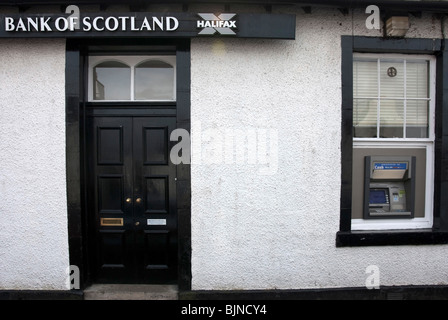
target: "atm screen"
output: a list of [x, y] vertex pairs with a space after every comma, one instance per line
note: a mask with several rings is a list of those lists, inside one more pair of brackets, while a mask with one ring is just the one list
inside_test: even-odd
[[370, 189], [370, 194], [369, 203], [372, 204], [384, 204], [388, 203], [387, 198], [387, 193], [386, 195], [387, 189]]

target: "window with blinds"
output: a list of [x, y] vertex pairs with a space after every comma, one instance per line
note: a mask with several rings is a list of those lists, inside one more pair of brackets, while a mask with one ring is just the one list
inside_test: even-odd
[[430, 61], [422, 58], [388, 58], [354, 57], [353, 74], [353, 122], [355, 138], [429, 138], [429, 117], [430, 101], [429, 79]]

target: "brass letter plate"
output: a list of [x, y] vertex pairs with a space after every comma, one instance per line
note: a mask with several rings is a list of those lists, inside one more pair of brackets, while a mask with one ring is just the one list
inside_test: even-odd
[[101, 218], [100, 225], [103, 226], [123, 226], [123, 218]]

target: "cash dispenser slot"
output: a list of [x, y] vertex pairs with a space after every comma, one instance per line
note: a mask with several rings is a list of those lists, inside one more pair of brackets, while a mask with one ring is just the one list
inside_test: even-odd
[[385, 218], [414, 218], [415, 180], [415, 169], [416, 157], [388, 156], [367, 156], [365, 159], [365, 174], [364, 197], [364, 219]]

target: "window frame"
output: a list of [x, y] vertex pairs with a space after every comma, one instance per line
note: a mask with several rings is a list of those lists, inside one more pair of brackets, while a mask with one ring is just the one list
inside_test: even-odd
[[[353, 36], [342, 36], [341, 41], [342, 52], [341, 59], [342, 98], [341, 127], [341, 175], [340, 220], [339, 230], [336, 235], [336, 247], [427, 244], [448, 244], [448, 199], [442, 195], [448, 194], [448, 51], [440, 39], [406, 39]], [[431, 228], [414, 230], [410, 229], [402, 230], [352, 230], [352, 192], [353, 122], [353, 57], [355, 53], [382, 53], [413, 54], [432, 55], [436, 57], [436, 81], [435, 110], [434, 171], [433, 223]]]
[[[126, 103], [163, 102], [176, 102], [177, 98], [176, 93], [177, 93], [176, 66], [176, 55], [129, 55], [125, 56], [121, 55], [92, 55], [88, 57], [88, 102], [93, 103], [125, 102]], [[161, 61], [173, 66], [173, 100], [143, 99], [135, 99], [135, 69], [141, 64], [152, 60]], [[96, 66], [104, 62], [108, 62], [109, 61], [113, 61], [122, 63], [129, 66], [131, 72], [130, 79], [130, 100], [94, 100], [93, 79], [94, 81], [93, 71]]]
[[358, 141], [354, 140], [354, 148], [374, 148], [386, 149], [390, 148], [399, 149], [424, 149], [426, 154], [426, 168], [427, 172], [425, 178], [425, 210], [424, 217], [415, 217], [411, 219], [393, 219], [389, 218], [381, 219], [351, 219], [351, 230], [362, 231], [371, 231], [376, 230], [380, 231], [389, 230], [400, 230], [427, 229], [433, 227], [433, 216], [434, 180], [434, 150], [432, 142], [422, 141], [421, 142], [415, 141], [396, 141], [395, 139], [392, 141], [365, 141], [367, 140]]
[[[425, 210], [424, 217], [417, 217], [410, 220], [398, 219], [376, 219], [372, 220], [358, 219], [352, 219], [351, 230], [399, 230], [422, 229], [432, 228], [433, 222], [433, 205], [434, 155], [435, 127], [435, 100], [436, 94], [435, 90], [436, 82], [436, 60], [434, 56], [430, 55], [420, 55], [385, 53], [355, 53], [353, 55], [353, 61], [359, 58], [365, 58], [379, 60], [383, 59], [404, 60], [414, 60], [429, 61], [428, 98], [429, 103], [428, 118], [428, 138], [383, 138], [377, 137], [373, 138], [357, 137], [353, 136], [353, 149], [358, 148], [398, 148], [402, 149], [415, 148], [421, 148], [426, 150], [426, 169], [425, 194]], [[377, 122], [377, 132], [379, 132], [381, 124]], [[411, 100], [404, 96], [400, 101]], [[376, 99], [389, 99], [377, 96]], [[404, 121], [403, 125], [407, 124]]]
[[[418, 61], [416, 60], [429, 61], [429, 73], [430, 77], [428, 80], [429, 90], [428, 94], [430, 98], [415, 98], [406, 96], [406, 82], [404, 82], [405, 87], [404, 90], [404, 95], [402, 98], [392, 97], [382, 97], [377, 95], [376, 97], [354, 97], [354, 99], [364, 99], [395, 100], [404, 102], [421, 100], [429, 102], [429, 108], [428, 112], [431, 117], [428, 121], [428, 138], [413, 138], [405, 137], [401, 138], [380, 138], [378, 135], [374, 138], [354, 137], [354, 141], [390, 141], [394, 139], [398, 141], [424, 141], [433, 142], [435, 138], [434, 116], [435, 112], [435, 100], [436, 92], [435, 94], [436, 82], [436, 59], [433, 55], [409, 54], [383, 53], [365, 53], [353, 52], [353, 62], [357, 59], [363, 59], [382, 60], [380, 59], [401, 60], [405, 61], [410, 60]], [[404, 117], [403, 124], [403, 133], [406, 132], [406, 117]], [[381, 129], [381, 124], [377, 122], [377, 134]], [[378, 77], [378, 86], [381, 86], [380, 80]], [[377, 118], [381, 117], [378, 113]]]

